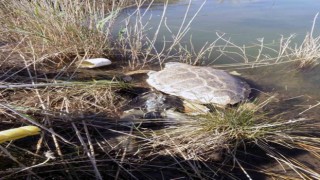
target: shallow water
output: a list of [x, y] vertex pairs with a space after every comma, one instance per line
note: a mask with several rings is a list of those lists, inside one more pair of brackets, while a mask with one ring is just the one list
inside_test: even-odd
[[[258, 38], [264, 37], [267, 42], [271, 42], [278, 39], [281, 34], [285, 36], [293, 34], [304, 37], [306, 32], [310, 30], [314, 16], [320, 11], [320, 2], [316, 0], [307, 0], [303, 1], [299, 0], [236, 0], [238, 1], [228, 0], [222, 1], [208, 0], [200, 11], [193, 22], [191, 26], [190, 34], [192, 34], [195, 46], [199, 46], [207, 41], [211, 42], [217, 38], [215, 34], [217, 32], [223, 32], [230, 36], [233, 41], [243, 44], [247, 44], [254, 41]], [[170, 4], [167, 10], [166, 16], [168, 20], [168, 25], [173, 29], [178, 29], [181, 23], [190, 0], [180, 0], [179, 2]], [[160, 6], [155, 6], [148, 12], [154, 16], [151, 22], [150, 20], [150, 25], [157, 25], [157, 17], [160, 18], [163, 9], [161, 4]], [[193, 16], [204, 2], [204, 0], [192, 0], [188, 16], [189, 18]]]

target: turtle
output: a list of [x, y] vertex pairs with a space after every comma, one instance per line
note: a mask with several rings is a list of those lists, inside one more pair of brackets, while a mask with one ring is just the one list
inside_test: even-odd
[[213, 67], [195, 66], [178, 62], [167, 62], [163, 70], [157, 71], [148, 71], [148, 79], [145, 81], [152, 87], [161, 92], [181, 98], [191, 103], [198, 104], [213, 104], [222, 107], [236, 104], [247, 99], [250, 93], [250, 86], [244, 81], [222, 70], [211, 68]]
[[188, 115], [199, 115], [208, 113], [210, 109], [202, 105], [212, 104], [221, 107], [225, 107], [230, 104], [231, 105], [244, 101], [249, 95], [250, 89], [249, 85], [244, 81], [222, 70], [216, 69], [210, 67], [194, 66], [183, 63], [175, 62], [169, 62], [165, 64], [164, 69], [159, 71], [147, 70], [148, 77], [146, 81], [148, 85], [157, 90], [157, 91], [146, 92], [138, 96], [129, 102], [125, 116], [129, 116], [133, 115], [147, 119], [157, 119], [165, 116], [167, 117], [166, 113], [168, 110], [173, 108], [183, 112]]

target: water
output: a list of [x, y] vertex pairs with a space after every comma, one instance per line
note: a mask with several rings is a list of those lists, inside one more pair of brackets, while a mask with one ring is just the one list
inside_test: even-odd
[[[178, 34], [180, 27], [186, 27], [195, 14], [198, 12], [191, 24], [187, 34], [182, 38], [181, 42], [191, 48], [190, 43], [191, 41], [195, 50], [199, 51], [206, 42], [214, 42], [218, 38], [217, 33], [224, 34], [225, 39], [231, 39], [232, 42], [239, 46], [245, 45], [246, 47], [259, 44], [262, 38], [265, 45], [268, 45], [272, 47], [277, 45], [281, 37], [288, 37], [292, 34], [295, 34], [294, 42], [300, 43], [311, 29], [314, 17], [320, 10], [320, 1], [312, 0], [301, 1], [295, 0], [239, 0], [235, 1], [231, 0], [224, 1], [206, 0], [192, 0], [189, 10], [189, 0], [179, 0], [170, 2], [166, 9], [164, 21], [163, 20], [155, 46], [159, 52], [162, 48], [164, 42], [172, 41], [172, 37]], [[142, 11], [145, 15], [143, 25], [145, 25], [149, 38], [152, 39], [160, 22], [164, 7], [164, 3], [159, 3], [153, 6], [146, 12], [142, 8]], [[118, 25], [124, 27], [123, 19], [134, 12], [135, 7], [124, 12], [120, 18]], [[223, 64], [233, 62], [236, 60], [224, 59], [213, 63], [216, 64]], [[247, 49], [247, 55], [257, 55], [257, 49]], [[214, 59], [220, 53], [213, 53], [206, 62], [210, 63], [210, 59]], [[222, 45], [227, 44], [223, 41], [219, 40], [216, 45]], [[188, 9], [187, 18], [183, 24], [184, 15]], [[319, 29], [316, 23], [315, 34], [319, 34]], [[240, 63], [239, 57], [235, 57]], [[116, 35], [120, 31], [116, 31]], [[269, 54], [272, 52], [264, 52]]]
[[[320, 1], [314, 0], [307, 0], [303, 1], [299, 0], [245, 0], [233, 1], [229, 0], [219, 3], [218, 1], [208, 0], [195, 19], [192, 24], [190, 32], [193, 36], [194, 43], [198, 46], [207, 41], [211, 42], [217, 39], [216, 32], [221, 32], [225, 33], [232, 38], [233, 41], [244, 44], [248, 44], [251, 42], [256, 42], [255, 39], [264, 37], [268, 41], [278, 40], [281, 35], [287, 36], [293, 34], [304, 37], [306, 32], [310, 30], [314, 16], [320, 11]], [[170, 27], [174, 30], [178, 29], [182, 21], [189, 2], [188, 0], [182, 0], [169, 6], [166, 15]], [[149, 13], [153, 15], [153, 19], [150, 25], [157, 25], [158, 19], [161, 15], [163, 10], [161, 6], [153, 7]], [[197, 12], [204, 0], [192, 0], [189, 16], [190, 17]]]

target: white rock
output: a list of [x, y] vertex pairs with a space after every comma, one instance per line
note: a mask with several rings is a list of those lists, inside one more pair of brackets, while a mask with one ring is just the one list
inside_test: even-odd
[[112, 63], [109, 59], [103, 58], [92, 58], [94, 59], [90, 59], [82, 60], [84, 61], [80, 62], [79, 67], [82, 68], [96, 68], [98, 67], [110, 65]]

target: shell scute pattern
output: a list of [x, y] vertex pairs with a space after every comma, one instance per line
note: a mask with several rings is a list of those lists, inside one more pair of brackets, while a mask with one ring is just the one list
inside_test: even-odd
[[166, 63], [165, 68], [159, 72], [155, 72], [148, 74], [150, 76], [147, 80], [148, 84], [158, 90], [168, 94], [177, 96], [195, 103], [206, 104], [212, 103], [221, 105], [234, 104], [243, 100], [246, 99], [250, 91], [249, 87], [246, 82], [244, 82], [232, 76], [226, 72], [221, 70], [214, 69], [210, 67], [201, 67], [193, 66], [181, 63], [171, 62], [173, 63]]

